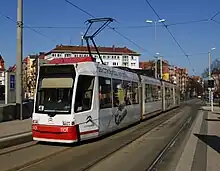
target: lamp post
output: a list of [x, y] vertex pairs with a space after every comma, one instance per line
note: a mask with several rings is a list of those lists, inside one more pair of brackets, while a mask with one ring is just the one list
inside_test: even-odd
[[[146, 23], [154, 23], [155, 35], [154, 33], [155, 37], [155, 41], [156, 41], [157, 33], [156, 35], [157, 32], [156, 31], [157, 23], [161, 23], [167, 21], [164, 19], [160, 19], [162, 20], [151, 21], [153, 20], [146, 20]], [[160, 77], [162, 80], [162, 57], [159, 58], [158, 54], [159, 56], [159, 53], [155, 53], [157, 54], [157, 58], [156, 56], [157, 60], [160, 59]], [[157, 62], [156, 60], [156, 64], [155, 68], [156, 66], [155, 73], [155, 78], [157, 78]]]
[[[208, 65], [209, 70], [208, 77], [209, 75], [209, 80], [211, 80], [211, 51], [215, 50], [217, 48], [211, 48], [211, 50], [209, 50], [208, 55], [208, 63], [209, 67]], [[213, 113], [213, 90], [212, 92], [211, 88], [209, 88], [209, 101], [211, 106], [211, 110]]]
[[157, 23], [161, 23], [167, 21], [164, 19], [160, 19], [162, 20], [154, 21], [150, 20], [146, 20], [147, 23], [154, 23], [155, 33], [155, 41], [156, 39], [156, 29]]

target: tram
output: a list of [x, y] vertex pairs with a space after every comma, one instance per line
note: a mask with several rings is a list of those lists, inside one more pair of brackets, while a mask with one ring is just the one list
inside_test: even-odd
[[149, 77], [134, 70], [107, 66], [94, 62], [91, 57], [82, 57], [78, 58], [66, 58], [54, 59], [45, 64], [41, 65], [38, 74], [34, 103], [34, 107], [32, 119], [32, 132], [33, 140], [50, 142], [71, 143], [77, 142], [98, 137], [128, 126], [134, 123], [142, 121], [152, 114], [161, 113], [179, 106], [180, 102], [180, 94], [177, 86], [168, 82]]

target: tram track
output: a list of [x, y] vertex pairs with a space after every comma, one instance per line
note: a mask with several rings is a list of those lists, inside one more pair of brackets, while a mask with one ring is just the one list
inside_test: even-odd
[[[160, 162], [162, 162], [164, 158], [168, 154], [171, 149], [175, 144], [178, 139], [179, 138], [183, 135], [184, 137], [185, 131], [186, 131], [192, 126], [195, 121], [195, 120], [197, 116], [196, 114], [193, 115], [188, 117], [185, 121], [185, 122], [179, 130], [173, 137], [165, 146], [157, 156], [151, 164], [145, 171], [156, 171], [158, 167], [159, 164], [160, 166]], [[198, 105], [197, 104], [195, 108], [193, 108], [193, 112], [191, 113], [194, 113], [199, 110], [200, 106]]]
[[[132, 136], [133, 137], [128, 140], [124, 141], [117, 146], [118, 147], [111, 148], [94, 158], [94, 156], [87, 164], [82, 166], [82, 165], [78, 167], [78, 170], [84, 171], [89, 169], [90, 168], [94, 165], [100, 162], [107, 157], [136, 140], [143, 135], [150, 131], [164, 122], [179, 112], [185, 107], [188, 105], [181, 105], [180, 107], [159, 115], [151, 118], [132, 127], [130, 127], [122, 131], [123, 132], [129, 131], [129, 132]], [[10, 169], [6, 169], [7, 171], [24, 170], [28, 170], [37, 165], [48, 160], [60, 155], [60, 154], [68, 151], [69, 150], [73, 150], [74, 152], [74, 147], [78, 147], [78, 144], [71, 146], [61, 147], [63, 148], [53, 151], [55, 148], [60, 147], [53, 144], [54, 145], [50, 146], [53, 152], [48, 153], [48, 155], [45, 155], [36, 159], [17, 166]], [[21, 150], [26, 150], [35, 147], [39, 148], [47, 146], [47, 145], [37, 143], [26, 147], [20, 147], [20, 149], [17, 149], [18, 151]], [[16, 148], [15, 149], [10, 151], [3, 153], [0, 152], [0, 156], [2, 156], [7, 155], [7, 154], [16, 152]], [[111, 136], [119, 136], [120, 132], [116, 133], [118, 134], [114, 134], [106, 137], [109, 139], [111, 140], [115, 138]], [[118, 141], [121, 140], [121, 138], [118, 138]], [[85, 142], [81, 144], [85, 144], [88, 142]], [[102, 137], [101, 140], [103, 140]], [[99, 138], [98, 141], [100, 141]], [[96, 142], [96, 140], [93, 141]], [[2, 170], [1, 167], [0, 170]]]
[[[90, 151], [88, 152], [95, 155], [88, 156], [90, 155], [83, 156], [85, 153], [81, 155], [79, 154], [78, 154], [77, 150], [71, 150], [71, 152], [82, 157], [84, 159], [79, 161], [78, 162], [74, 159], [78, 157], [74, 156], [75, 158], [71, 157], [69, 158], [72, 158], [71, 164], [75, 161], [74, 166], [74, 170], [79, 170], [81, 171], [89, 169], [89, 168], [107, 157], [121, 148], [125, 147], [125, 146], [134, 141], [139, 137], [144, 134], [145, 134], [153, 129], [179, 112], [187, 105], [183, 105], [180, 107], [172, 110], [168, 112], [162, 114], [157, 117], [154, 117], [133, 127], [127, 129], [122, 132], [126, 132], [130, 129], [130, 132], [126, 134], [130, 134], [130, 138], [127, 140], [125, 136], [121, 135], [120, 134], [120, 138], [115, 139], [110, 136], [107, 141], [109, 141], [108, 145], [107, 145], [104, 147], [98, 145], [99, 149], [104, 149], [105, 147], [105, 150], [99, 151], [101, 150], [97, 150], [94, 146], [90, 147], [95, 149], [93, 150], [97, 152]], [[34, 166], [35, 164], [31, 166], [29, 166], [25, 169], [23, 170], [38, 170], [35, 168], [39, 168], [39, 164], [36, 164], [36, 166]], [[58, 171], [59, 170], [61, 169], [68, 170], [68, 168], [64, 168], [69, 165], [67, 164], [63, 164], [66, 166], [62, 166], [62, 163], [61, 165], [56, 167]], [[62, 156], [57, 158], [57, 159], [53, 158], [53, 160], [51, 157], [51, 161], [53, 164], [55, 160], [59, 160], [63, 158], [64, 156], [68, 156], [68, 154], [65, 154], [62, 158]], [[42, 161], [43, 168], [40, 167], [40, 170], [46, 170], [45, 167], [44, 162], [48, 163], [46, 165], [51, 162], [46, 161]], [[115, 145], [114, 141], [117, 141], [121, 143], [116, 145]], [[116, 137], [120, 132], [117, 134], [115, 134]], [[82, 161], [85, 159], [85, 162]], [[65, 163], [65, 161], [62, 162]], [[85, 151], [87, 150], [86, 148]]]
[[0, 150], [0, 156], [3, 155], [14, 152], [20, 150], [30, 147], [37, 145], [37, 142], [31, 141], [32, 142], [25, 143], [10, 147], [5, 148]]
[[[132, 140], [125, 143], [113, 151], [112, 151], [106, 155], [99, 158], [94, 162], [92, 162], [86, 166], [79, 170], [76, 171], [88, 171], [92, 170], [92, 168], [106, 159], [111, 156], [118, 151], [123, 149], [124, 148], [125, 148], [133, 143], [146, 134], [151, 132], [151, 131], [155, 129], [158, 130], [159, 130], [160, 127], [164, 125], [163, 124], [173, 117], [175, 117], [175, 115], [181, 111], [185, 106], [186, 108], [185, 104], [184, 106], [179, 106], [181, 107], [172, 110], [168, 112], [166, 116], [168, 117], [165, 117], [164, 115], [163, 121], [159, 122], [148, 130], [149, 131], [144, 131], [133, 139]], [[173, 115], [172, 113], [173, 111]], [[141, 129], [140, 131], [142, 131]], [[165, 118], [167, 119], [164, 119]]]
[[[173, 146], [178, 138], [182, 135], [185, 130], [191, 126], [195, 119], [197, 115], [196, 114], [192, 116], [190, 115], [199, 109], [198, 104], [195, 108], [191, 106], [191, 111], [188, 115], [181, 123], [185, 123], [180, 125], [180, 129], [177, 130], [176, 133], [172, 134], [172, 136], [167, 136], [169, 140], [166, 144], [158, 148], [161, 150], [155, 150], [155, 154], [151, 156], [155, 156], [154, 157], [148, 156], [148, 163], [145, 159], [144, 163], [143, 161], [140, 162], [140, 166], [136, 166], [132, 169], [134, 170], [155, 171], [157, 170], [157, 166], [163, 158], [169, 151]], [[144, 140], [139, 140], [147, 134], [153, 130], [160, 130], [160, 126], [161, 127], [163, 128], [163, 124], [169, 120], [173, 120], [171, 119], [175, 117], [174, 115], [167, 120], [160, 124], [144, 134], [143, 134], [130, 143], [126, 145], [106, 156], [91, 165], [80, 171], [94, 171], [98, 170], [103, 169], [103, 165], [104, 166], [108, 167], [108, 163], [112, 162], [111, 165], [113, 166], [118, 164], [118, 162], [111, 161], [113, 160], [111, 159], [118, 158], [123, 158], [126, 162], [126, 154], [124, 155], [123, 153], [131, 153], [126, 149], [132, 148], [130, 149], [135, 148], [135, 145], [132, 145], [132, 143], [137, 145], [137, 146], [145, 141], [147, 137], [143, 138]], [[118, 170], [122, 170], [130, 167], [124, 167], [122, 166], [122, 168], [116, 167], [112, 169]], [[142, 160], [144, 159], [142, 158], [136, 158], [136, 160]], [[175, 125], [175, 123], [170, 122], [170, 125]], [[178, 124], [174, 127], [179, 127]], [[117, 152], [121, 150], [120, 154]], [[122, 164], [120, 165], [123, 165], [123, 163], [121, 159]], [[134, 146], [132, 147], [127, 147], [129, 146]], [[159, 139], [162, 137], [158, 137]], [[149, 155], [151, 154], [150, 152]], [[136, 162], [139, 163], [138, 161]]]
[[[107, 158], [112, 155], [116, 152], [122, 149], [127, 146], [141, 137], [145, 134], [158, 127], [165, 122], [174, 116], [175, 114], [180, 112], [185, 106], [179, 106], [181, 107], [177, 108], [171, 110], [165, 113], [168, 114], [163, 117], [166, 118], [166, 119], [161, 122], [160, 122], [155, 125], [150, 129], [148, 131], [144, 131], [141, 129], [144, 129], [144, 125], [139, 131], [141, 131], [141, 134], [140, 134], [133, 139], [129, 141], [128, 141], [120, 146], [116, 149], [115, 149], [107, 154], [96, 159], [97, 160], [90, 163], [86, 166], [85, 166], [79, 170], [77, 171], [89, 171], [90, 169], [91, 168], [100, 162], [101, 162]], [[153, 117], [155, 117], [154, 115]]]

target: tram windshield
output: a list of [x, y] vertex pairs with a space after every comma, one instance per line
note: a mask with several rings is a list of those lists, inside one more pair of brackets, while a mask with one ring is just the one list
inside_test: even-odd
[[64, 66], [60, 65], [62, 66], [44, 66], [40, 68], [40, 70], [38, 84], [37, 90], [36, 105], [35, 111], [39, 113], [46, 113], [44, 114], [52, 113], [56, 114], [59, 113], [63, 113], [70, 114], [71, 112], [71, 108], [73, 89], [75, 74], [74, 66], [72, 65], [68, 66]]

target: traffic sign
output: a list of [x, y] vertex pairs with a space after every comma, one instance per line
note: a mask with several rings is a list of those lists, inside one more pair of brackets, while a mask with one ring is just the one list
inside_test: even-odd
[[213, 80], [208, 80], [208, 88], [214, 88], [214, 80], [212, 79]]
[[10, 75], [10, 90], [14, 90], [15, 88], [15, 75]]

